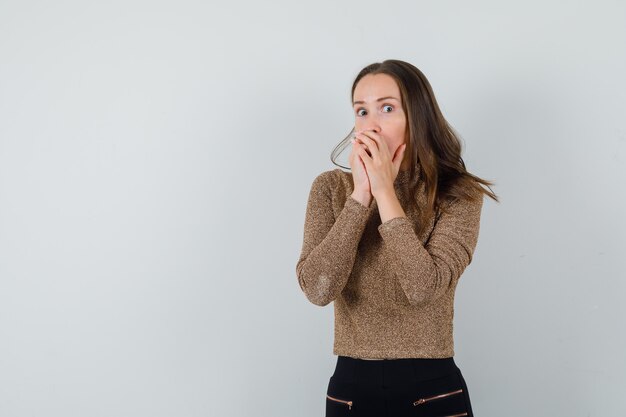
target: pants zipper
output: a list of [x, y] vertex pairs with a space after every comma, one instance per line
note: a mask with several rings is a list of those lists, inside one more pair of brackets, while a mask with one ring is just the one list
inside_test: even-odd
[[327, 395], [327, 398], [331, 400], [347, 404], [349, 408], [350, 411], [353, 404], [353, 402], [352, 401], [348, 401], [339, 399], [332, 397], [329, 395]]
[[428, 401], [434, 400], [447, 397], [448, 396], [458, 394], [462, 392], [463, 392], [463, 388], [458, 390], [454, 391], [437, 395], [435, 396], [424, 398], [419, 399], [412, 403], [415, 407], [416, 406], [424, 403]]

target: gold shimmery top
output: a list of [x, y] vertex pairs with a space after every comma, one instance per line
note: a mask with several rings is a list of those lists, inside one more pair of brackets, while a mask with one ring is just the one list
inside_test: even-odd
[[[362, 358], [444, 358], [454, 356], [453, 328], [454, 296], [459, 278], [471, 261], [477, 243], [483, 199], [474, 202], [462, 199], [451, 203], [446, 213], [435, 212], [421, 236], [416, 235], [417, 211], [407, 211], [408, 171], [400, 171], [394, 183], [396, 194], [407, 216], [393, 218], [382, 224], [375, 198], [368, 208], [350, 196], [353, 190], [352, 174], [338, 168], [320, 173], [312, 182], [306, 210], [302, 250], [296, 266], [297, 281], [309, 301], [317, 306], [325, 306], [334, 300], [334, 341], [333, 354]], [[426, 199], [424, 183], [419, 177], [421, 171], [418, 166], [418, 201], [425, 205]]]

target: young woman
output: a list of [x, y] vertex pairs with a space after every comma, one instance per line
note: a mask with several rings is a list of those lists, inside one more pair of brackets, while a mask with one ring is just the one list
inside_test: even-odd
[[436, 416], [440, 417], [473, 416], [468, 389], [464, 377], [454, 361], [453, 327], [454, 295], [459, 278], [471, 261], [477, 242], [484, 193], [498, 202], [497, 196], [481, 186], [494, 184], [468, 173], [462, 158], [460, 141], [442, 115], [428, 81], [418, 68], [399, 59], [369, 65], [360, 71], [353, 84], [351, 96], [355, 117], [355, 126], [342, 145], [351, 140], [350, 174], [338, 168], [321, 173], [313, 180], [307, 205], [302, 251], [296, 267], [299, 285], [310, 302], [322, 307], [334, 301], [335, 325], [333, 354], [338, 355], [335, 370], [329, 381], [326, 396], [326, 416]]

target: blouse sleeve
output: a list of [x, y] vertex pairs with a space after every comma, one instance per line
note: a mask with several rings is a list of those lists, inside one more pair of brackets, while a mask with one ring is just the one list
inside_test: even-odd
[[305, 218], [303, 242], [300, 256], [296, 266], [296, 274], [301, 288], [310, 302], [319, 306], [324, 306], [336, 299], [346, 285], [354, 264], [359, 243], [372, 210], [373, 205], [366, 207], [349, 195], [342, 210], [335, 220], [333, 209], [329, 176], [333, 171], [326, 171], [317, 176], [312, 183], [308, 199]]
[[442, 296], [451, 286], [455, 285], [463, 272], [471, 262], [478, 239], [483, 198], [481, 193], [477, 200], [459, 199], [448, 206], [447, 212], [441, 214], [425, 246], [417, 236], [412, 224], [406, 217], [392, 218], [378, 226], [378, 230], [390, 252], [393, 262], [391, 266], [405, 294], [412, 305], [417, 305], [430, 302]]

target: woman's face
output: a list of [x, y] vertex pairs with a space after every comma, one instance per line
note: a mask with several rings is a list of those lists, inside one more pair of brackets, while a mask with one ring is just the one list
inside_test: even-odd
[[386, 74], [368, 74], [361, 79], [355, 88], [353, 99], [353, 108], [355, 116], [355, 131], [375, 130], [387, 145], [392, 158], [399, 146], [405, 142], [406, 130], [406, 116], [402, 108], [400, 91], [394, 79]]

